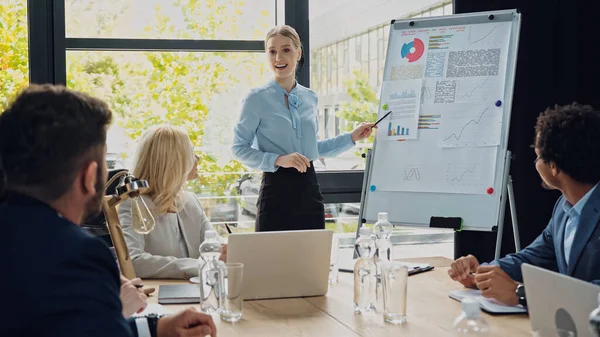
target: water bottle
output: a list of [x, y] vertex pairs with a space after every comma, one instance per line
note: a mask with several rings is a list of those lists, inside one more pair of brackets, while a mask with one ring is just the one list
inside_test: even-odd
[[597, 308], [591, 312], [589, 319], [589, 323], [590, 329], [592, 333], [595, 337], [600, 337], [600, 292], [598, 295], [598, 308]]
[[370, 228], [364, 227], [360, 227], [359, 236], [356, 242], [356, 247], [360, 256], [354, 266], [354, 297], [355, 313], [359, 314], [363, 314], [368, 312], [375, 311], [376, 292], [376, 280], [375, 275], [376, 271], [376, 267], [373, 256], [374, 252], [374, 244], [371, 236], [372, 232]]
[[376, 237], [376, 248], [377, 246], [376, 254], [378, 261], [385, 262], [390, 262], [393, 260], [392, 255], [392, 250], [391, 235], [393, 226], [388, 220], [388, 213], [384, 212], [380, 212], [378, 215], [378, 221], [374, 224], [373, 231]]
[[481, 315], [479, 302], [477, 300], [470, 298], [466, 298], [462, 300], [462, 311], [459, 317], [454, 321], [454, 327], [458, 335], [473, 336], [490, 336], [490, 329], [488, 324]]
[[219, 306], [219, 279], [220, 275], [219, 271], [223, 264], [219, 261], [222, 245], [214, 230], [207, 230], [204, 235], [205, 239], [199, 247], [200, 256], [198, 266], [198, 272], [200, 283], [200, 306], [202, 311], [206, 313], [211, 314], [218, 312]]

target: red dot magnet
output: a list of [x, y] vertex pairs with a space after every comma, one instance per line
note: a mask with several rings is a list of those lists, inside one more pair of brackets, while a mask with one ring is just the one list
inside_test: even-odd
[[489, 194], [489, 195], [493, 194], [494, 190], [492, 187], [489, 187], [487, 190], [487, 194]]

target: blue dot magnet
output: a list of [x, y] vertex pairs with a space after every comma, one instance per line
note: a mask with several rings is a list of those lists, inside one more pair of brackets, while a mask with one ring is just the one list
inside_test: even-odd
[[499, 107], [503, 104], [502, 103], [499, 99], [498, 102], [497, 100], [495, 104], [498, 108]]
[[376, 190], [376, 186], [375, 185], [371, 185], [370, 188], [370, 189], [372, 192]]

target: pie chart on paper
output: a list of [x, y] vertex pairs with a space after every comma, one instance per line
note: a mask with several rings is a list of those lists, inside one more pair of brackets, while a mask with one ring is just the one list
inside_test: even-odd
[[401, 57], [407, 59], [409, 63], [415, 62], [421, 58], [424, 52], [425, 48], [424, 44], [422, 40], [414, 37], [413, 41], [407, 42], [409, 43], [404, 43], [401, 49]]

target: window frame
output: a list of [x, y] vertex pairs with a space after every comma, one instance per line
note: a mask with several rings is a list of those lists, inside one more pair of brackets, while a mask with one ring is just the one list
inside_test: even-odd
[[[27, 0], [28, 15], [29, 65], [30, 83], [46, 83], [66, 85], [66, 51], [155, 51], [167, 52], [171, 51], [206, 52], [264, 52], [264, 44], [263, 40], [193, 40], [110, 38], [66, 38], [65, 0]], [[284, 22], [296, 29], [303, 43], [303, 53], [304, 63], [297, 73], [298, 83], [310, 88], [310, 68], [309, 1], [273, 0], [277, 25], [279, 13], [284, 12]], [[318, 171], [317, 175], [325, 203], [355, 203], [360, 201], [364, 171]]]

